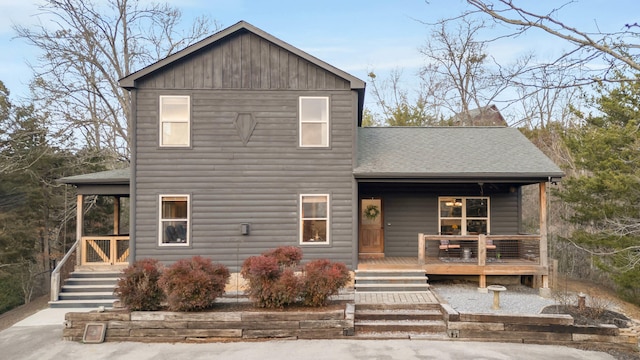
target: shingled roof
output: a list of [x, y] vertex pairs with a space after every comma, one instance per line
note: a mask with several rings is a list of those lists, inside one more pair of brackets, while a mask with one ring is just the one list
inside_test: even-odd
[[544, 181], [550, 178], [558, 179], [563, 176], [563, 171], [516, 129], [505, 127], [372, 127], [358, 129], [358, 158], [354, 174], [358, 179], [400, 179], [400, 178], [458, 182], [485, 180], [499, 182], [517, 181], [522, 183]]

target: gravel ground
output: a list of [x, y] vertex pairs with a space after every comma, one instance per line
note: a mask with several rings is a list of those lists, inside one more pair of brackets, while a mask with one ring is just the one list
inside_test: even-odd
[[483, 293], [478, 292], [477, 285], [467, 284], [455, 284], [455, 285], [431, 283], [431, 290], [442, 300], [450, 305], [459, 312], [486, 313], [505, 314], [539, 314], [545, 306], [552, 305], [556, 303], [553, 299], [544, 298], [538, 295], [538, 290], [529, 288], [521, 285], [506, 285], [507, 291], [500, 293], [500, 301], [501, 309], [497, 310], [492, 310], [493, 296], [493, 292]]

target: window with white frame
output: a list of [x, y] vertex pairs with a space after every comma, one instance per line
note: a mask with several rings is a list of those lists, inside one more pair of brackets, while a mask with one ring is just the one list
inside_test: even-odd
[[190, 195], [160, 195], [159, 228], [159, 239], [160, 245], [189, 245], [190, 206], [189, 205]]
[[440, 234], [445, 235], [466, 235], [485, 234], [489, 233], [489, 197], [439, 197], [439, 222]]
[[190, 146], [190, 96], [160, 96], [159, 100], [160, 106], [159, 112], [160, 146], [165, 147], [186, 147]]
[[300, 147], [329, 147], [329, 97], [299, 97], [299, 143]]
[[300, 244], [323, 243], [329, 243], [329, 195], [325, 194], [302, 194], [300, 197]]

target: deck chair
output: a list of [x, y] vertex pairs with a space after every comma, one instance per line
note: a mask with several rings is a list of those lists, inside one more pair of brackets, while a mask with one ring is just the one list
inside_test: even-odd
[[449, 249], [460, 249], [460, 245], [458, 244], [453, 244], [447, 239], [441, 239], [440, 241], [439, 250], [439, 254], [438, 256], [440, 257], [442, 251], [444, 251], [447, 253], [447, 257], [449, 257]]
[[496, 246], [491, 239], [487, 239], [486, 241], [486, 245], [485, 246], [487, 251], [487, 255], [489, 250], [496, 250]]

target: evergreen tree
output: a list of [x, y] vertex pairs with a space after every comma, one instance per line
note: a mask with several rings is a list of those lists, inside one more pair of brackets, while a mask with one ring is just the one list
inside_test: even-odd
[[625, 298], [636, 303], [640, 303], [640, 286], [637, 281], [640, 275], [640, 81], [622, 82], [612, 89], [600, 87], [594, 103], [600, 112], [597, 116], [590, 115], [586, 119], [584, 125], [567, 130], [565, 139], [581, 175], [567, 179], [564, 183], [564, 189], [559, 195], [574, 210], [567, 219], [580, 227], [573, 234], [570, 240], [580, 247], [592, 253], [599, 267], [609, 273], [614, 281], [620, 294]]

